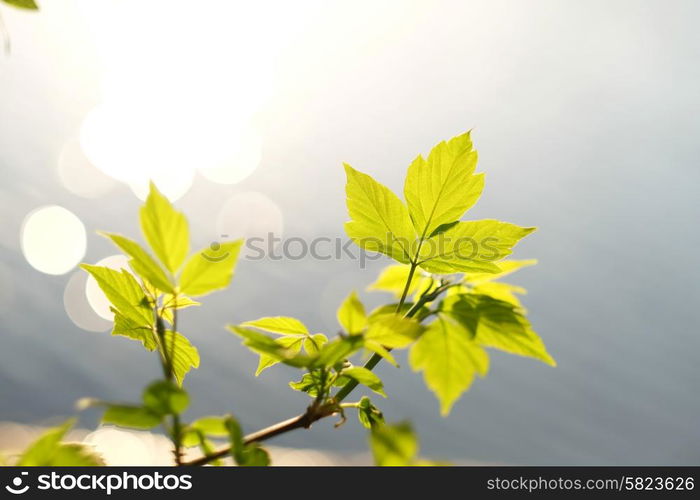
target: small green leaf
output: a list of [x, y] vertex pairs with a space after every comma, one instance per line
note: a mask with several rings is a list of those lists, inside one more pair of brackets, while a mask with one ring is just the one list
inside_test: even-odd
[[384, 253], [402, 263], [410, 263], [412, 256], [412, 246], [416, 238], [415, 232], [407, 209], [403, 202], [389, 189], [376, 181], [370, 176], [360, 172], [345, 164], [347, 179], [346, 189], [348, 210], [351, 220], [345, 224], [346, 233], [357, 245], [366, 250]]
[[[278, 344], [287, 350], [290, 355], [293, 356], [299, 353], [307, 337], [300, 335], [296, 335], [294, 336], [285, 336], [273, 340]], [[266, 369], [279, 363], [280, 360], [269, 355], [261, 354], [258, 366], [255, 375], [257, 376]]]
[[100, 233], [104, 236], [108, 238], [128, 256], [131, 257], [129, 265], [139, 276], [153, 285], [158, 289], [164, 292], [173, 292], [173, 284], [161, 267], [138, 243], [121, 235], [110, 233]]
[[230, 284], [243, 240], [221, 243], [215, 253], [208, 247], [194, 254], [187, 262], [180, 278], [181, 292], [191, 296], [201, 296], [226, 287]]
[[109, 404], [106, 409], [101, 419], [102, 423], [108, 424], [112, 424], [124, 427], [140, 429], [151, 429], [159, 425], [162, 420], [162, 416], [142, 406], [128, 405], [115, 405]]
[[123, 316], [142, 326], [147, 325], [151, 327], [154, 323], [153, 312], [148, 305], [148, 301], [143, 290], [131, 273], [123, 269], [119, 271], [105, 267], [82, 264], [81, 267], [93, 276], [100, 288], [117, 311]]
[[499, 261], [498, 265], [501, 271], [497, 273], [470, 273], [465, 276], [467, 282], [473, 285], [478, 285], [498, 279], [500, 279], [523, 268], [538, 264], [536, 259], [530, 259], [528, 260], [507, 260]]
[[312, 360], [309, 356], [293, 352], [281, 345], [274, 339], [262, 333], [252, 329], [230, 324], [227, 328], [235, 334], [243, 338], [244, 345], [258, 354], [265, 355], [285, 364], [299, 368], [308, 366]]
[[[369, 291], [383, 291], [392, 293], [397, 299], [401, 297], [406, 284], [408, 280], [408, 276], [410, 272], [410, 265], [400, 264], [395, 264], [387, 266], [383, 269], [376, 281], [371, 284], [367, 289]], [[414, 273], [407, 295], [419, 295], [428, 289], [432, 282], [430, 276], [418, 269]]]
[[358, 419], [363, 426], [369, 429], [382, 425], [385, 423], [383, 414], [377, 407], [372, 404], [370, 399], [366, 396], [363, 396], [360, 401], [358, 407]]
[[367, 318], [364, 306], [360, 300], [356, 292], [353, 291], [343, 302], [337, 312], [337, 318], [339, 323], [345, 330], [348, 334], [352, 335], [361, 333], [367, 327]]
[[243, 323], [240, 325], [246, 327], [252, 327], [269, 332], [287, 335], [294, 334], [309, 334], [307, 327], [299, 320], [295, 318], [278, 316], [280, 317], [265, 317]]
[[69, 430], [74, 424], [75, 420], [71, 419], [60, 426], [48, 429], [23, 452], [16, 465], [22, 467], [45, 466], [100, 466], [105, 465], [103, 459], [98, 455], [87, 445], [76, 443], [62, 443], [61, 441]]
[[237, 420], [230, 416], [225, 421], [225, 425], [228, 432], [231, 449], [231, 454], [235, 462], [239, 464], [244, 461], [243, 453], [245, 448], [244, 437], [241, 427]]
[[377, 354], [386, 360], [395, 367], [399, 366], [396, 360], [391, 353], [378, 342], [370, 340], [365, 340], [365, 348]]
[[410, 424], [405, 422], [394, 425], [378, 425], [373, 427], [370, 433], [370, 446], [377, 466], [402, 466], [411, 465], [419, 451], [417, 438]]
[[349, 337], [338, 337], [330, 341], [323, 346], [320, 351], [317, 358], [313, 359], [311, 367], [331, 367], [353, 354], [363, 346], [364, 341], [361, 336], [353, 336]]
[[226, 419], [229, 417], [209, 416], [207, 417], [203, 417], [196, 420], [190, 424], [191, 428], [198, 430], [209, 436], [222, 437], [228, 436], [229, 432], [226, 423]]
[[379, 377], [371, 371], [363, 367], [350, 367], [342, 370], [341, 375], [348, 377], [369, 388], [373, 391], [386, 398], [387, 396], [383, 389], [383, 383]]
[[473, 206], [479, 198], [484, 186], [484, 174], [474, 174], [478, 157], [473, 148], [469, 131], [448, 141], [444, 141], [433, 147], [426, 161], [420, 154], [409, 166], [405, 182], [404, 193], [416, 232], [424, 238], [434, 234], [439, 227], [459, 220], [469, 208]]
[[411, 349], [409, 356], [409, 363], [414, 371], [423, 371], [425, 382], [429, 389], [435, 393], [440, 402], [442, 416], [447, 415], [455, 402], [470, 386], [476, 374], [483, 376], [487, 373], [489, 364], [488, 356], [485, 350], [472, 340], [472, 334], [459, 323], [452, 319], [441, 314], [438, 319], [429, 325], [424, 333]]
[[[166, 348], [168, 353], [174, 352], [174, 356], [172, 360], [173, 366], [173, 371], [177, 382], [181, 385], [187, 373], [193, 368], [198, 368], [200, 364], [200, 357], [197, 348], [193, 346], [187, 338], [181, 334], [167, 330], [164, 335]], [[171, 347], [174, 340], [174, 349]]]
[[143, 397], [143, 402], [145, 407], [152, 412], [161, 415], [181, 414], [189, 405], [189, 396], [185, 391], [176, 385], [170, 382], [161, 380], [153, 383], [148, 386], [144, 392]]
[[377, 343], [383, 346], [391, 348], [403, 348], [413, 343], [423, 330], [419, 322], [411, 318], [404, 318], [395, 314], [386, 314], [388, 315], [377, 316], [370, 325], [365, 335], [366, 340]]
[[240, 466], [259, 467], [269, 466], [271, 462], [270, 457], [267, 451], [260, 447], [258, 443], [252, 443], [244, 448], [242, 456], [242, 460], [239, 464]]
[[175, 209], [167, 198], [159, 192], [154, 183], [151, 182], [149, 195], [140, 212], [141, 227], [145, 238], [153, 250], [155, 254], [170, 272], [175, 273], [181, 266], [189, 252], [189, 232], [187, 220], [183, 214]]
[[30, 10], [39, 10], [38, 6], [34, 0], [1, 0], [7, 4], [21, 9]]
[[328, 338], [323, 334], [313, 334], [315, 335], [310, 335], [305, 338], [303, 343], [304, 349], [309, 356], [314, 356], [318, 354], [324, 345], [328, 342]]

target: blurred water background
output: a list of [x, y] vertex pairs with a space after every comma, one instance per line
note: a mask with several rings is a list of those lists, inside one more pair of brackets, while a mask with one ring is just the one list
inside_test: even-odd
[[[261, 137], [260, 154], [234, 184], [218, 184], [198, 172], [176, 204], [189, 215], [196, 246], [205, 246], [225, 233], [259, 234], [271, 229], [288, 238], [342, 237], [345, 215], [343, 160], [400, 192], [408, 162], [440, 141], [472, 128], [487, 188], [468, 218], [497, 218], [540, 228], [517, 248], [516, 258], [539, 258], [539, 264], [511, 278], [530, 292], [524, 299], [533, 323], [560, 365], [554, 369], [528, 359], [493, 353], [490, 375], [476, 382], [447, 419], [439, 418], [437, 402], [401, 357], [402, 368], [378, 367], [391, 398], [378, 402], [389, 420], [412, 419], [421, 438], [423, 455], [438, 459], [515, 464], [700, 464], [699, 282], [700, 94], [700, 4], [691, 1], [493, 2], [327, 2], [247, 5], [192, 2], [147, 9], [132, 1], [109, 22], [113, 3], [103, 2], [43, 2], [39, 15], [0, 7], [13, 46], [0, 62], [0, 420], [40, 425], [74, 413], [73, 402], [83, 396], [132, 401], [147, 382], [159, 376], [156, 360], [134, 342], [79, 328], [67, 314], [64, 299], [83, 292], [85, 278], [41, 273], [27, 262], [19, 242], [23, 220], [36, 207], [58, 204], [76, 214], [87, 228], [86, 262], [95, 262], [117, 252], [94, 232], [100, 229], [136, 235], [139, 200], [127, 185], [71, 164], [80, 154], [66, 148], [85, 135], [85, 117], [112, 92], [104, 82], [130, 89], [122, 98], [167, 96], [158, 109], [165, 124], [192, 120], [199, 99], [238, 94], [221, 108], [233, 114], [250, 89], [270, 86], [246, 115]], [[335, 308], [353, 288], [371, 305], [379, 305], [390, 297], [363, 291], [387, 260], [371, 261], [365, 270], [353, 259], [241, 261], [231, 289], [205, 298], [205, 306], [184, 312], [181, 329], [199, 348], [203, 363], [186, 381], [194, 397], [192, 415], [235, 413], [248, 431], [300, 413], [307, 399], [285, 386], [294, 372], [280, 366], [254, 378], [255, 358], [222, 326], [267, 315], [296, 315], [317, 332], [335, 332]], [[329, 420], [275, 440], [277, 446], [311, 448], [351, 455], [366, 451], [364, 433], [354, 419], [336, 431]], [[177, 130], [158, 143], [165, 162], [179, 151]], [[228, 73], [227, 89], [209, 87], [223, 69]], [[185, 124], [216, 134], [217, 121]], [[244, 39], [233, 40], [231, 32], [243, 24], [252, 26]], [[81, 427], [95, 427], [96, 413], [82, 414]], [[126, 117], [137, 127], [142, 118], [138, 106]], [[189, 49], [172, 54], [166, 50], [171, 41]], [[84, 319], [96, 329], [105, 328], [104, 319]], [[112, 147], [130, 146], [115, 133]], [[73, 316], [91, 313], [78, 303]], [[98, 39], [109, 36], [111, 54]], [[288, 25], [282, 37], [275, 28]]]

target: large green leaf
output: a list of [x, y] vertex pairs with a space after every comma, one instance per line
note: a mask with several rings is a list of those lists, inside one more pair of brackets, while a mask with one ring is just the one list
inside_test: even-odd
[[235, 334], [243, 338], [243, 344], [257, 354], [268, 356], [279, 362], [300, 368], [308, 366], [314, 360], [310, 356], [296, 352], [285, 347], [277, 342], [278, 339], [272, 338], [260, 332], [253, 329], [236, 325], [228, 325], [228, 329]]
[[140, 325], [154, 325], [153, 313], [143, 290], [132, 274], [126, 270], [116, 270], [105, 267], [84, 264], [80, 266], [94, 277], [100, 288], [117, 311], [123, 316]]
[[221, 243], [215, 251], [208, 247], [194, 254], [187, 262], [180, 278], [181, 292], [191, 296], [200, 296], [227, 287], [232, 279], [243, 239], [234, 241]]
[[376, 465], [383, 466], [404, 466], [411, 465], [416, 457], [419, 448], [417, 438], [410, 424], [406, 422], [390, 425], [377, 425], [373, 426], [370, 435], [370, 447], [372, 451]]
[[484, 346], [496, 348], [510, 353], [534, 358], [555, 367], [556, 363], [550, 355], [541, 339], [533, 330], [529, 322], [519, 307], [509, 302], [496, 299], [487, 295], [466, 294], [446, 298], [443, 304], [443, 311], [448, 314], [470, 331], [472, 336], [477, 343]]
[[416, 236], [407, 208], [401, 200], [389, 189], [376, 181], [370, 176], [360, 172], [345, 164], [347, 179], [346, 190], [348, 211], [351, 220], [344, 225], [348, 235], [355, 243], [365, 250], [383, 253], [403, 263], [410, 263], [412, 256], [412, 249]]
[[151, 182], [149, 194], [145, 203], [140, 210], [141, 227], [145, 238], [153, 250], [155, 254], [170, 272], [175, 273], [181, 266], [189, 252], [189, 232], [187, 220], [183, 214], [175, 209], [167, 198], [159, 192], [154, 183]]
[[165, 292], [173, 293], [173, 284], [164, 271], [151, 255], [136, 242], [119, 234], [109, 233], [100, 233], [104, 236], [108, 238], [127, 255], [132, 258], [129, 263], [131, 268], [142, 278], [146, 280], [160, 290]]
[[484, 186], [484, 174], [474, 174], [477, 162], [477, 153], [473, 150], [469, 132], [456, 137], [447, 142], [443, 141], [433, 148], [426, 161], [422, 156], [418, 156], [408, 168], [404, 189], [404, 195], [417, 233], [424, 238], [431, 236], [440, 226], [458, 221], [470, 207], [474, 205], [480, 196]]
[[448, 316], [440, 315], [437, 320], [430, 324], [423, 334], [410, 350], [409, 363], [414, 371], [423, 371], [424, 380], [428, 388], [435, 393], [440, 403], [441, 415], [447, 415], [455, 402], [463, 392], [467, 390], [477, 374], [483, 376], [487, 373], [489, 364], [488, 356], [485, 350], [472, 340], [470, 332], [455, 320]]
[[356, 292], [353, 291], [343, 302], [337, 312], [337, 318], [339, 323], [349, 335], [360, 334], [366, 328], [368, 323], [365, 309]]
[[104, 460], [86, 445], [75, 443], [66, 443], [60, 442], [74, 423], [74, 420], [70, 420], [60, 426], [47, 430], [23, 452], [16, 465], [21, 467], [36, 466], [99, 466], [104, 465]]
[[431, 273], [446, 274], [461, 272], [497, 273], [502, 270], [498, 265], [498, 261], [510, 255], [514, 246], [524, 237], [533, 232], [536, 228], [525, 228], [509, 223], [493, 220], [481, 220], [477, 221], [459, 222], [444, 232], [424, 242], [421, 247], [418, 259], [421, 267]]

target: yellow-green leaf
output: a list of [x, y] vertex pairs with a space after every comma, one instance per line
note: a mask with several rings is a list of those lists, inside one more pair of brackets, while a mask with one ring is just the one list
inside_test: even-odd
[[278, 317], [265, 317], [242, 323], [241, 326], [248, 327], [253, 327], [262, 330], [274, 333], [286, 335], [293, 335], [295, 334], [304, 335], [309, 333], [307, 327], [298, 319], [291, 317], [276, 316]]
[[[289, 355], [293, 356], [299, 353], [302, 347], [306, 337], [302, 335], [291, 335], [274, 339], [276, 343], [286, 349]], [[266, 369], [279, 363], [279, 359], [275, 357], [261, 353], [258, 366], [255, 375], [257, 376]]]
[[234, 274], [234, 270], [243, 240], [221, 243], [215, 253], [210, 246], [194, 254], [187, 262], [180, 278], [181, 292], [191, 296], [201, 296], [228, 286]]
[[410, 263], [412, 255], [412, 249], [416, 236], [407, 208], [401, 200], [389, 189], [376, 181], [370, 176], [360, 172], [345, 164], [347, 179], [346, 190], [348, 211], [351, 220], [344, 225], [348, 235], [355, 243], [365, 250], [383, 253], [403, 263]]
[[418, 259], [422, 268], [432, 273], [447, 274], [458, 272], [495, 273], [501, 272], [498, 261], [510, 255], [514, 246], [524, 237], [533, 232], [536, 228], [525, 228], [509, 223], [493, 220], [481, 220], [477, 221], [460, 222], [443, 233], [423, 242]]
[[140, 210], [141, 227], [145, 238], [157, 257], [170, 272], [175, 273], [182, 265], [189, 252], [189, 232], [187, 220], [181, 212], [177, 211], [166, 197], [160, 193], [152, 181], [149, 194], [145, 203]]
[[[400, 298], [407, 282], [411, 266], [403, 264], [393, 264], [384, 268], [375, 282], [368, 286], [367, 291], [384, 291], [392, 293], [396, 298]], [[432, 282], [430, 276], [419, 269], [417, 269], [414, 273], [407, 295], [419, 295], [428, 289]]]
[[489, 362], [488, 355], [485, 350], [472, 340], [471, 335], [460, 323], [449, 317], [441, 314], [438, 319], [429, 325], [426, 330], [410, 350], [409, 363], [414, 371], [422, 371], [427, 387], [435, 393], [440, 402], [441, 412], [443, 416], [448, 414], [456, 400], [469, 388], [476, 375], [485, 376], [488, 370]]
[[115, 309], [125, 317], [140, 325], [154, 325], [153, 313], [143, 290], [132, 274], [126, 270], [116, 270], [105, 267], [82, 264], [81, 268], [91, 274]]
[[87, 445], [76, 443], [67, 443], [61, 442], [69, 430], [74, 424], [76, 420], [72, 419], [63, 424], [47, 430], [23, 452], [16, 465], [21, 467], [40, 466], [104, 466], [103, 458], [97, 454]]
[[445, 140], [434, 147], [426, 160], [419, 155], [408, 168], [404, 189], [404, 195], [417, 233], [423, 238], [429, 237], [440, 226], [458, 221], [478, 200], [484, 187], [484, 174], [474, 174], [477, 162], [477, 152], [473, 150], [469, 132], [445, 142]]
[[498, 300], [486, 295], [467, 294], [460, 296], [452, 296], [444, 301], [444, 311], [462, 324], [466, 329], [471, 329], [475, 342], [483, 346], [495, 348], [514, 354], [534, 358], [552, 366], [556, 366], [556, 362], [547, 351], [543, 341], [534, 331], [520, 308], [506, 301]]
[[34, 0], [1, 0], [7, 4], [21, 9], [30, 10], [39, 10], [38, 6]]
[[157, 343], [154, 336], [154, 332], [151, 326], [144, 325], [137, 322], [130, 318], [123, 315], [112, 307], [114, 314], [114, 324], [112, 334], [127, 337], [142, 343], [147, 350], [152, 351], [157, 348]]
[[200, 357], [197, 348], [193, 346], [185, 336], [179, 333], [168, 330], [164, 333], [165, 347], [168, 353], [173, 352], [174, 356], [172, 360], [173, 366], [173, 371], [177, 382], [181, 385], [186, 375], [191, 369], [200, 367]]
[[367, 386], [368, 388], [386, 398], [387, 396], [383, 389], [383, 384], [380, 378], [373, 372], [363, 367], [350, 367], [342, 370], [341, 375], [348, 377], [363, 385]]
[[417, 320], [410, 318], [404, 318], [395, 314], [388, 314], [377, 317], [370, 325], [364, 337], [367, 341], [391, 348], [404, 348], [411, 344], [421, 333], [423, 328]]
[[137, 242], [118, 234], [108, 233], [100, 233], [104, 236], [108, 238], [128, 256], [131, 257], [129, 264], [132, 269], [142, 278], [146, 280], [160, 290], [164, 292], [173, 292], [173, 284], [161, 267]]
[[536, 265], [538, 260], [534, 259], [530, 259], [528, 260], [504, 260], [497, 262], [501, 272], [495, 273], [470, 273], [465, 276], [467, 282], [473, 285], [478, 285], [502, 278], [525, 267]]
[[337, 312], [337, 318], [339, 323], [345, 330], [348, 334], [352, 335], [361, 333], [367, 327], [367, 317], [364, 306], [354, 290], [343, 302]]

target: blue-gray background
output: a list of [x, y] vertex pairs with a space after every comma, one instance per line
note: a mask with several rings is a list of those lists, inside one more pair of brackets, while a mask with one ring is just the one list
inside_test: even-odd
[[[699, 219], [700, 39], [697, 29], [700, 7], [696, 2], [427, 2], [383, 4], [379, 22], [374, 4], [315, 6], [310, 25], [278, 63], [275, 94], [263, 114], [263, 159], [255, 173], [237, 186], [217, 186], [200, 178], [177, 205], [193, 216], [194, 236], [200, 245], [212, 240], [217, 210], [230, 194], [258, 190], [276, 203], [284, 214], [285, 236], [341, 236], [345, 214], [341, 161], [346, 161], [399, 191], [408, 161], [437, 142], [471, 128], [487, 180], [485, 193], [469, 218], [491, 217], [540, 228], [517, 249], [516, 257], [540, 259], [539, 266], [522, 271], [512, 280], [530, 290], [524, 300], [534, 324], [560, 365], [554, 369], [527, 359], [493, 353], [490, 376], [477, 382], [445, 420], [418, 374], [384, 365], [378, 369], [391, 397], [380, 405], [390, 420], [411, 419], [421, 435], [423, 455], [439, 458], [521, 464], [700, 464], [699, 332], [697, 314], [700, 295]], [[63, 48], [55, 8], [35, 16], [1, 9], [13, 40], [12, 55], [0, 57], [0, 296], [5, 304], [0, 315], [0, 420], [41, 423], [51, 416], [73, 414], [72, 403], [82, 395], [131, 401], [158, 372], [155, 360], [132, 341], [79, 330], [65, 314], [62, 298], [68, 276], [47, 276], [29, 266], [18, 247], [23, 217], [36, 206], [59, 203], [80, 216], [89, 231], [87, 262], [115, 253], [94, 232], [97, 228], [136, 234], [138, 201], [127, 187], [119, 187], [98, 201], [81, 199], [62, 188], [55, 173], [57, 153], [97, 99], [96, 84], [80, 72], [92, 63], [89, 47], [73, 52]], [[278, 314], [298, 316], [316, 331], [335, 331], [335, 307], [350, 289], [357, 288], [371, 305], [389, 298], [362, 291], [386, 261], [375, 262], [362, 271], [355, 260], [241, 262], [231, 290], [208, 297], [204, 307], [184, 314], [182, 329], [200, 349], [204, 364], [187, 378], [195, 400], [192, 414], [235, 412], [248, 431], [296, 414], [307, 401], [285, 387], [290, 375], [283, 367], [254, 378], [255, 358], [221, 327], [226, 323]], [[345, 451], [365, 449], [363, 432], [354, 421], [335, 431], [329, 421], [279, 439], [279, 444]], [[86, 414], [82, 424], [95, 425], [95, 414]]]

